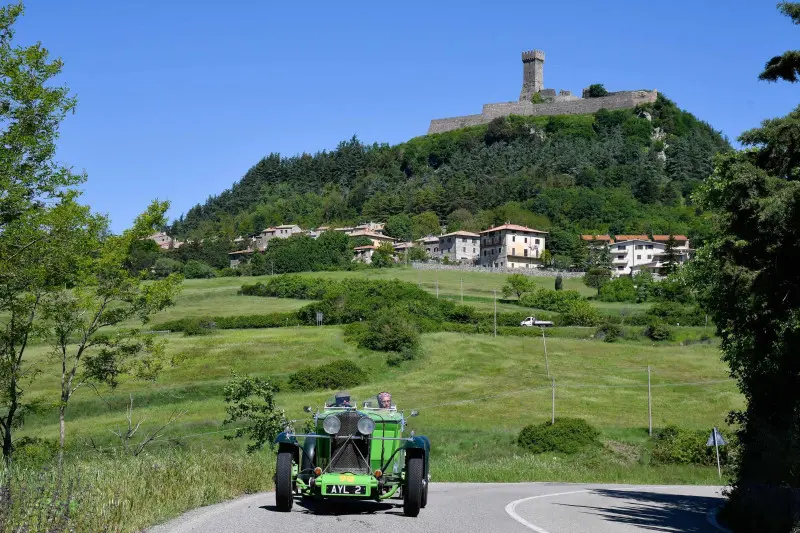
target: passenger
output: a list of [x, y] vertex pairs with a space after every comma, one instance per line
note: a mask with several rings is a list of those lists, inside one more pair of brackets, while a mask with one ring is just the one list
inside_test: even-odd
[[382, 408], [387, 409], [391, 408], [391, 394], [388, 392], [382, 392], [377, 395], [379, 407]]
[[337, 392], [335, 395], [335, 399], [334, 406], [339, 407], [350, 407], [350, 397], [349, 393], [345, 392]]

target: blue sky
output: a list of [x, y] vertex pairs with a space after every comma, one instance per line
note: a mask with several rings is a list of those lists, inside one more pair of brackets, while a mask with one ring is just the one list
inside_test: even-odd
[[480, 112], [482, 103], [517, 100], [521, 83], [520, 51], [536, 48], [546, 51], [545, 87], [577, 92], [592, 83], [604, 83], [609, 90], [655, 88], [732, 139], [767, 118], [785, 114], [798, 104], [798, 86], [757, 82], [757, 75], [767, 59], [797, 45], [800, 31], [768, 1], [598, 1], [542, 2], [519, 1], [467, 2], [439, 1], [373, 2], [270, 2], [243, 0], [225, 5], [204, 0], [138, 1], [134, 2], [29, 0], [18, 28], [17, 43], [39, 42], [65, 61], [63, 80], [79, 98], [77, 113], [64, 121], [58, 159], [88, 173], [84, 199], [97, 211], [110, 214], [114, 231], [123, 230], [153, 197], [172, 201], [171, 218], [231, 185], [262, 157], [274, 151], [286, 155], [334, 148], [338, 142], [355, 134], [363, 141], [397, 143], [425, 133], [430, 119]]

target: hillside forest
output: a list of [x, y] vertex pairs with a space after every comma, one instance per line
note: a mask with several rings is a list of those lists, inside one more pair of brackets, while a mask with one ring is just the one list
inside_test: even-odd
[[552, 232], [547, 245], [553, 255], [573, 256], [579, 233], [683, 233], [700, 246], [710, 231], [709, 221], [692, 201], [691, 193], [699, 182], [712, 173], [712, 160], [715, 153], [731, 149], [727, 139], [714, 129], [660, 94], [657, 101], [631, 110], [602, 111], [588, 115], [537, 117], [504, 116], [486, 125], [419, 137], [393, 147], [385, 144], [365, 145], [355, 137], [340, 143], [335, 150], [285, 157], [273, 153], [259, 161], [232, 187], [194, 207], [166, 228], [173, 237], [192, 240], [213, 239], [223, 248], [237, 236], [254, 234], [271, 225], [294, 223], [309, 229], [323, 224], [344, 225], [370, 220], [387, 222], [386, 232], [400, 239], [417, 238], [440, 229], [477, 231], [509, 221]]

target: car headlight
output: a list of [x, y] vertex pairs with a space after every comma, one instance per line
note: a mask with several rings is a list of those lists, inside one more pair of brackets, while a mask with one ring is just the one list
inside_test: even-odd
[[375, 421], [368, 417], [363, 417], [357, 422], [357, 427], [358, 431], [364, 435], [368, 435], [372, 434], [375, 428]]
[[334, 434], [338, 433], [341, 428], [341, 422], [339, 418], [335, 416], [329, 416], [324, 419], [323, 424], [323, 429], [329, 434]]

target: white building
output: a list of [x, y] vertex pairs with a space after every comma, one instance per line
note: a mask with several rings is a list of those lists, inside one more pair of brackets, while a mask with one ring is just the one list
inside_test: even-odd
[[439, 248], [439, 252], [442, 257], [446, 257], [451, 261], [455, 262], [476, 263], [480, 255], [480, 235], [478, 234], [465, 231], [457, 231], [439, 236], [438, 240]]
[[[612, 260], [612, 274], [617, 275], [623, 275], [636, 274], [645, 268], [657, 275], [662, 273], [666, 243], [669, 239], [669, 235], [654, 235], [653, 241], [644, 236], [627, 236], [619, 235], [615, 243], [609, 247]], [[688, 237], [681, 235], [675, 235], [675, 250], [679, 265], [687, 262], [691, 257], [693, 251], [690, 247]]]
[[479, 262], [481, 266], [500, 268], [539, 268], [542, 263], [541, 258], [545, 248], [547, 232], [513, 224], [506, 224], [480, 232], [480, 258]]

